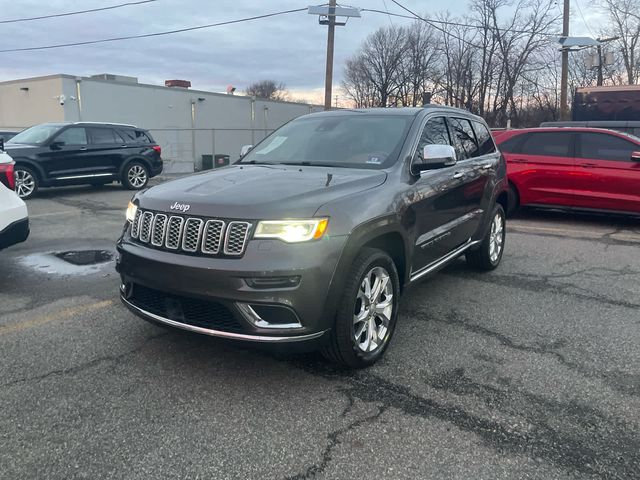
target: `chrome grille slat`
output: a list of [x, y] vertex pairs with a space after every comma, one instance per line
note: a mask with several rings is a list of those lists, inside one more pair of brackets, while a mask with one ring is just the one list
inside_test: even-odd
[[151, 240], [151, 244], [155, 246], [162, 246], [164, 241], [167, 223], [167, 216], [163, 214], [156, 214], [153, 222], [153, 226]]
[[131, 236], [134, 238], [138, 238], [139, 232], [139, 226], [141, 218], [142, 210], [138, 209], [132, 223], [131, 230]]
[[149, 212], [144, 212], [142, 216], [140, 227], [139, 235], [139, 239], [141, 242], [148, 243], [150, 239], [152, 222], [154, 217], [153, 213]]
[[225, 225], [225, 222], [220, 220], [209, 220], [205, 223], [201, 249], [204, 254], [219, 254], [223, 238], [223, 233]]
[[224, 252], [226, 255], [239, 256], [243, 254], [249, 232], [251, 225], [247, 222], [233, 221], [228, 224], [228, 226], [225, 237], [224, 248]]
[[184, 220], [182, 217], [174, 216], [169, 218], [168, 229], [166, 236], [165, 246], [169, 249], [176, 250], [179, 248], [181, 236], [182, 236], [182, 228]]
[[155, 248], [165, 249], [192, 254], [219, 255], [238, 257], [244, 254], [251, 230], [252, 224], [244, 221], [236, 221], [226, 222], [220, 219], [212, 219], [175, 215], [169, 216], [163, 213], [155, 213], [150, 211], [138, 210], [131, 227], [131, 238]]
[[198, 218], [188, 218], [185, 223], [183, 231], [182, 250], [191, 253], [196, 252], [200, 243], [200, 236], [202, 231], [203, 221]]

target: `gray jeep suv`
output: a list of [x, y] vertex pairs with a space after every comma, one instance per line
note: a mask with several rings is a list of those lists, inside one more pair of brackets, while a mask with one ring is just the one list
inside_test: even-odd
[[199, 333], [238, 340], [319, 348], [330, 360], [355, 368], [372, 364], [385, 352], [396, 325], [400, 296], [406, 287], [463, 255], [474, 268], [489, 270], [498, 267], [504, 248], [507, 193], [506, 166], [483, 120], [462, 110], [429, 105], [423, 108], [344, 110], [310, 114], [291, 121], [270, 135], [232, 166], [168, 182], [137, 193], [129, 205], [125, 227], [118, 243], [117, 269], [121, 276], [121, 299], [128, 308], [144, 319]]

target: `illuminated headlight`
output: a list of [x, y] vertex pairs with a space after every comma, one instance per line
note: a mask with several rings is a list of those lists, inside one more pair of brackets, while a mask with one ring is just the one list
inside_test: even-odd
[[269, 221], [262, 221], [258, 223], [254, 237], [260, 239], [279, 239], [289, 243], [302, 242], [321, 238], [324, 234], [327, 228], [328, 222], [328, 218], [319, 218], [321, 219], [297, 220]]
[[138, 206], [131, 202], [129, 202], [126, 212], [126, 220], [132, 224], [134, 220], [137, 212]]

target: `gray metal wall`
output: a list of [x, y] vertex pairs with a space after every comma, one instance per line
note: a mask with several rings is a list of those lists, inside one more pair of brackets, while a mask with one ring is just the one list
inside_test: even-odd
[[[163, 149], [163, 158], [169, 160], [167, 169], [176, 168], [182, 171], [200, 167], [202, 154], [227, 154], [236, 159], [242, 145], [256, 143], [273, 130], [290, 120], [320, 108], [298, 103], [254, 100], [248, 97], [160, 86], [114, 82], [66, 75], [0, 83], [0, 128], [17, 129], [49, 121], [92, 121], [134, 124], [149, 130]], [[66, 98], [65, 105], [61, 106], [57, 97], [63, 93]], [[19, 87], [29, 87], [28, 93], [21, 91]]]

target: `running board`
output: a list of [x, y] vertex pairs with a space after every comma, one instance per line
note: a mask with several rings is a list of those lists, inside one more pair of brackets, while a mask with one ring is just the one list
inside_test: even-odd
[[472, 247], [482, 242], [480, 240], [472, 241], [470, 238], [466, 243], [454, 250], [448, 254], [414, 273], [411, 274], [410, 279], [410, 283], [436, 270], [444, 265], [451, 260], [455, 259], [467, 250]]

